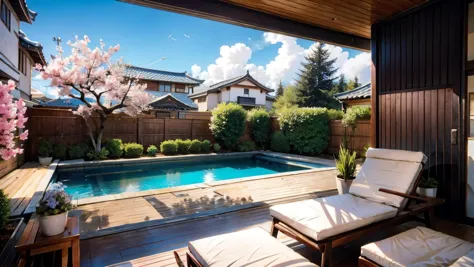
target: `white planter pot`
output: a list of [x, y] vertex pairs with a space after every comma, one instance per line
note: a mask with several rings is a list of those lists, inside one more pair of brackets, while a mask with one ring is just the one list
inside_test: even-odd
[[437, 194], [437, 188], [426, 188], [418, 187], [416, 191], [419, 195], [424, 196], [431, 197], [435, 198]]
[[352, 183], [353, 179], [347, 180], [341, 179], [336, 176], [336, 184], [338, 192], [341, 196], [341, 194], [345, 194], [349, 192], [349, 189]]
[[42, 216], [39, 218], [40, 228], [43, 234], [47, 236], [52, 236], [60, 234], [64, 232], [67, 223], [68, 213], [69, 212], [65, 212], [60, 214], [48, 216]]
[[45, 166], [49, 166], [51, 163], [53, 158], [51, 157], [39, 157], [39, 161], [40, 165]]

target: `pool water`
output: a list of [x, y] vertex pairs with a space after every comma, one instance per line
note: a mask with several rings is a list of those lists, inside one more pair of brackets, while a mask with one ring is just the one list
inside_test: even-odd
[[56, 171], [56, 181], [60, 181], [67, 186], [66, 191], [73, 196], [74, 199], [79, 199], [128, 192], [135, 192], [154, 189], [167, 188], [178, 186], [248, 177], [254, 176], [274, 174], [315, 168], [328, 167], [324, 165], [314, 164], [307, 166], [295, 163], [295, 165], [290, 164], [259, 157], [246, 157], [242, 158], [230, 158], [215, 160], [196, 160], [165, 162], [149, 164], [136, 164], [117, 167], [117, 166], [94, 168], [84, 168], [72, 170], [65, 169]]

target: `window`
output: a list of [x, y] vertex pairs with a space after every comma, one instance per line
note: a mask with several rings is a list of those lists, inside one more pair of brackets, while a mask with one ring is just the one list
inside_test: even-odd
[[188, 92], [189, 94], [193, 94], [193, 92], [194, 88], [192, 87], [188, 87]]
[[166, 84], [160, 83], [159, 87], [159, 91], [166, 92], [171, 92], [171, 84]]
[[199, 99], [198, 97], [198, 102], [201, 103], [205, 102], [206, 101], [206, 97], [200, 97]]
[[175, 92], [180, 93], [186, 93], [185, 85], [183, 84], [176, 84], [175, 87]]
[[28, 69], [28, 58], [26, 54], [20, 48], [19, 53], [19, 57], [18, 70], [22, 72], [25, 75], [27, 75]]
[[1, 19], [5, 25], [8, 29], [9, 31], [11, 28], [11, 12], [6, 5], [5, 1], [2, 1], [0, 11]]
[[245, 88], [244, 91], [244, 95], [249, 96], [249, 89]]

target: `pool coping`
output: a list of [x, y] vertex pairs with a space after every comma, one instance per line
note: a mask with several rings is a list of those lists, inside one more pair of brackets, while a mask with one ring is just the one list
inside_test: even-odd
[[92, 204], [103, 202], [126, 199], [160, 194], [173, 193], [195, 189], [213, 187], [255, 180], [268, 179], [278, 177], [282, 177], [299, 174], [311, 173], [315, 173], [323, 171], [334, 170], [334, 161], [329, 160], [317, 157], [312, 157], [289, 154], [266, 151], [254, 151], [250, 152], [220, 153], [205, 154], [184, 155], [165, 157], [157, 157], [130, 159], [124, 159], [97, 161], [79, 161], [81, 160], [59, 162], [57, 169], [71, 169], [89, 167], [113, 166], [114, 165], [121, 166], [131, 164], [161, 162], [198, 158], [208, 158], [226, 156], [235, 156], [262, 155], [287, 160], [295, 160], [308, 163], [314, 163], [332, 166], [323, 168], [303, 170], [273, 174], [252, 176], [219, 181], [200, 183], [173, 187], [147, 190], [135, 192], [129, 192], [79, 199], [73, 202], [78, 206]]

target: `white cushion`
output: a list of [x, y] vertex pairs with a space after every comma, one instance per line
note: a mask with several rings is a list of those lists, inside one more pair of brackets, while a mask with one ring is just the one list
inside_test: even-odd
[[390, 218], [396, 216], [397, 210], [393, 207], [368, 200], [348, 194], [344, 194], [329, 197], [312, 199], [274, 206], [270, 208], [270, 214], [274, 217], [298, 230], [300, 232], [316, 240], [322, 240], [329, 237], [368, 225], [375, 222]]
[[474, 244], [462, 240], [424, 227], [418, 227], [394, 236], [383, 240], [365, 245], [361, 249], [361, 255], [383, 266], [448, 266], [474, 249]]
[[410, 193], [419, 174], [422, 170], [422, 166], [421, 162], [425, 162], [425, 157], [423, 153], [397, 150], [381, 149], [371, 149], [368, 150], [366, 159], [356, 177], [350, 186], [349, 193], [358, 196], [377, 202], [387, 204], [396, 207], [401, 207], [406, 203], [406, 199], [398, 196], [381, 192], [378, 190], [381, 188], [389, 189], [403, 193]]
[[474, 266], [474, 250], [471, 250], [470, 252], [457, 260], [451, 267], [470, 267]]
[[263, 229], [259, 228], [254, 228], [246, 230], [209, 237], [189, 242], [188, 247], [190, 251], [201, 264], [206, 267], [209, 266], [215, 267], [222, 266], [286, 266], [316, 266], [302, 256], [280, 242]]

